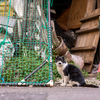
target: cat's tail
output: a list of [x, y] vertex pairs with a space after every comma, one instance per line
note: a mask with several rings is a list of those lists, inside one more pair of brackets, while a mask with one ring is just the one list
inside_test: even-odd
[[95, 88], [99, 88], [99, 86], [91, 84], [86, 84], [86, 83], [82, 86], [84, 87], [88, 87]]

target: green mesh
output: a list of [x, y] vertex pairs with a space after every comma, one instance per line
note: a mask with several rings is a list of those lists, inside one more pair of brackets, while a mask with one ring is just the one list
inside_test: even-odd
[[[39, 85], [43, 84], [45, 86], [50, 80], [54, 80], [52, 78], [52, 50], [51, 35], [50, 28], [48, 25], [48, 0], [25, 0], [22, 3], [23, 0], [17, 0], [17, 1], [14, 6], [11, 2], [12, 0], [9, 0], [9, 11], [8, 16], [2, 16], [3, 20], [7, 19], [6, 24], [5, 23], [3, 24], [0, 23], [0, 85], [6, 84], [13, 85], [18, 85], [20, 82], [27, 85], [33, 84], [31, 85]], [[13, 8], [14, 12], [13, 16], [11, 18], [10, 15], [10, 11], [11, 7]], [[20, 10], [18, 9], [19, 7], [20, 9]], [[29, 77], [26, 76], [30, 75], [29, 76]], [[19, 1], [19, 4], [16, 3], [18, 3]]]

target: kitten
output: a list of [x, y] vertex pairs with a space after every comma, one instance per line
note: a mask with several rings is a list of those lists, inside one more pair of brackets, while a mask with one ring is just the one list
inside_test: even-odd
[[66, 86], [68, 81], [69, 83], [69, 85], [72, 86], [89, 87], [100, 88], [98, 86], [90, 84], [86, 84], [85, 79], [84, 81], [84, 77], [82, 73], [79, 68], [74, 65], [69, 64], [65, 61], [64, 57], [61, 57], [57, 56], [55, 62], [56, 60], [56, 63], [57, 69], [62, 78], [62, 81], [61, 86]]

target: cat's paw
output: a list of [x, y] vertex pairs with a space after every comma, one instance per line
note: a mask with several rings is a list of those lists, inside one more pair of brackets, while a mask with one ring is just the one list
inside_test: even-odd
[[65, 85], [67, 84], [64, 83], [60, 84], [60, 86], [67, 86]]
[[67, 84], [68, 87], [72, 87], [72, 84]]

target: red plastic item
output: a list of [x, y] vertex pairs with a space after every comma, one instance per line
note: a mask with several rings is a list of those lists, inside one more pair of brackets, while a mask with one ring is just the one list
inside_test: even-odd
[[99, 64], [98, 72], [100, 72], [100, 61]]

